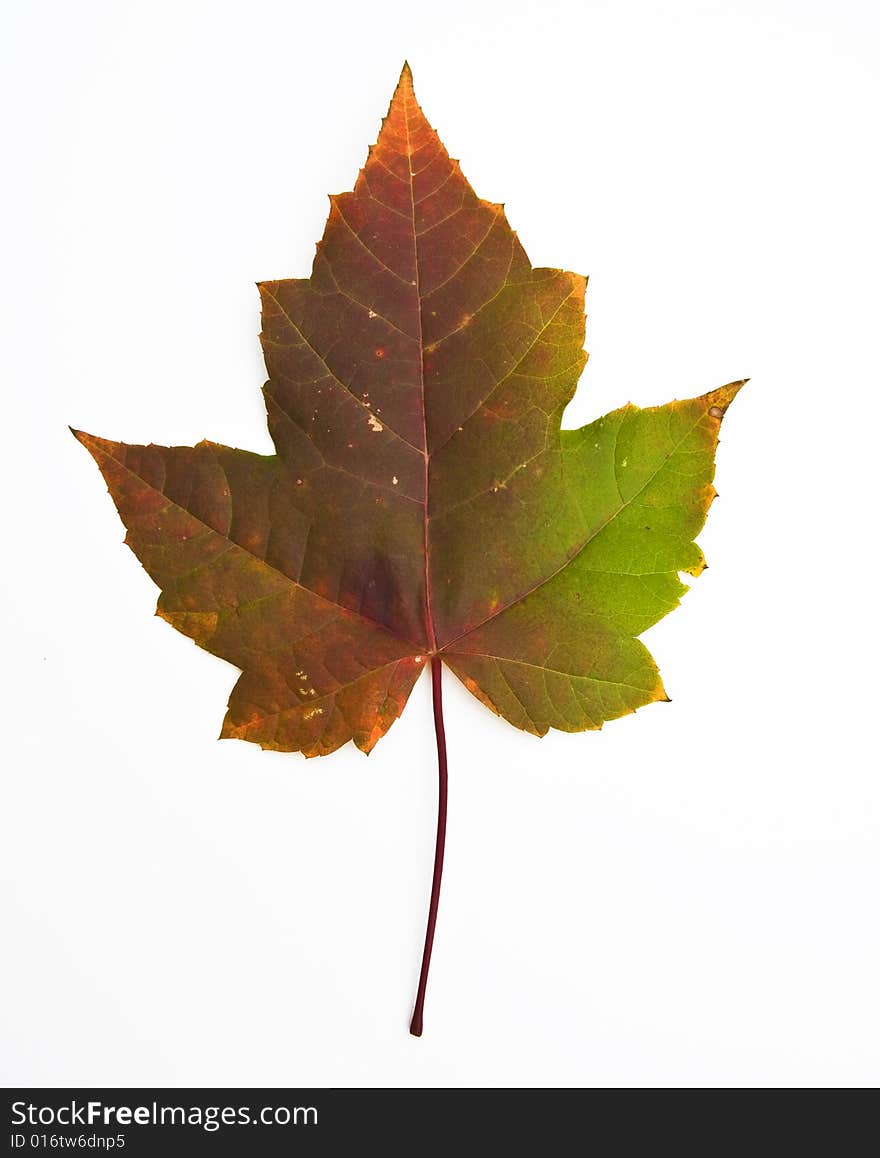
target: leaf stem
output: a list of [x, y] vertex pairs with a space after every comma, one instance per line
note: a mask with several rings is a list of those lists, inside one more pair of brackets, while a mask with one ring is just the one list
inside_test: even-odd
[[438, 809], [434, 867], [426, 933], [417, 995], [409, 1033], [417, 1037], [422, 1035], [424, 1004], [436, 925], [444, 856], [446, 831], [448, 774], [446, 745], [442, 703], [442, 660], [435, 654], [431, 660], [433, 708], [438, 758]]

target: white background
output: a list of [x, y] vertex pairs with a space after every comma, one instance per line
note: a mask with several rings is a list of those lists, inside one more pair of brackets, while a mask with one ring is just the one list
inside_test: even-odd
[[[3, 920], [1, 1077], [7, 1084], [443, 1086], [865, 1086], [880, 1080], [876, 596], [878, 353], [877, 6], [867, 0], [480, 3], [67, 2], [16, 4], [3, 28], [3, 418]], [[235, 672], [152, 617], [156, 591], [128, 550], [100, 476], [65, 424], [122, 440], [186, 443], [208, 438], [269, 452], [261, 403], [256, 280], [307, 274], [331, 192], [350, 188], [406, 56], [424, 109], [482, 196], [503, 202], [534, 263], [589, 272], [588, 367], [566, 421], [575, 426], [627, 401], [656, 404], [752, 376], [724, 422], [715, 503], [701, 540], [711, 565], [678, 610], [646, 635], [673, 699], [591, 733], [530, 738], [495, 718], [446, 675], [451, 782], [447, 866], [423, 1040], [406, 1033], [422, 944], [432, 853], [436, 777], [426, 681], [369, 761], [351, 748], [315, 762], [215, 739]]]

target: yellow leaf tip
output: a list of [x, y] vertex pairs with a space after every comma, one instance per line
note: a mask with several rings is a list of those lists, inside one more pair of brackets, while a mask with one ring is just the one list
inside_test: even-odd
[[731, 382], [705, 395], [704, 399], [709, 404], [707, 412], [709, 416], [720, 420], [736, 396], [749, 379], [743, 379]]

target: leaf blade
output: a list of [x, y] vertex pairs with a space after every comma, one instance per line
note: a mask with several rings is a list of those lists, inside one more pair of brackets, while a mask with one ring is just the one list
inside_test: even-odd
[[[95, 457], [127, 529], [126, 542], [161, 589], [157, 614], [200, 646], [242, 669], [233, 691], [221, 736], [250, 739], [265, 748], [326, 755], [351, 739], [368, 752], [401, 713], [425, 662], [418, 644], [400, 639], [381, 625], [301, 584], [294, 574], [301, 551], [302, 525], [285, 527], [272, 546], [272, 525], [253, 513], [269, 509], [268, 489], [277, 461], [212, 444], [189, 447], [131, 446], [76, 431], [75, 435]], [[248, 485], [250, 502], [242, 508], [234, 499]], [[247, 514], [237, 525], [232, 516], [233, 506]], [[359, 681], [361, 696], [354, 697], [349, 689]], [[261, 488], [263, 503], [254, 500]]]
[[[737, 381], [698, 398], [644, 410], [629, 406], [577, 431], [565, 432], [580, 470], [572, 470], [568, 484], [599, 483], [597, 468], [605, 474], [604, 497], [608, 510], [596, 501], [599, 485], [591, 487], [593, 525], [577, 550], [542, 582], [505, 605], [490, 609], [483, 621], [448, 645], [443, 657], [465, 685], [510, 722], [542, 735], [551, 727], [566, 731], [587, 730], [666, 697], [654, 660], [635, 637], [675, 607], [687, 588], [676, 578], [681, 570], [701, 571], [703, 558], [694, 541], [713, 499], [714, 452], [723, 413], [743, 384]], [[633, 456], [634, 478], [621, 477]], [[627, 586], [619, 582], [625, 574], [638, 582]], [[650, 574], [653, 584], [641, 584], [642, 574]], [[573, 703], [559, 707], [567, 696]]]
[[665, 696], [656, 665], [636, 636], [677, 605], [686, 588], [679, 573], [699, 574], [705, 562], [694, 540], [711, 502], [717, 425], [742, 382], [662, 408], [625, 407], [573, 432], [560, 426], [584, 365], [584, 277], [561, 270], [533, 268], [501, 205], [479, 199], [421, 111], [405, 65], [380, 132], [351, 193], [335, 194], [310, 277], [261, 282], [262, 342], [269, 378], [263, 393], [276, 454], [266, 457], [206, 442], [194, 448], [126, 445], [75, 432], [97, 459], [128, 530], [127, 541], [162, 589], [158, 613], [185, 635], [241, 668], [221, 733], [281, 749], [322, 755], [350, 739], [367, 752], [400, 713], [426, 658], [438, 654], [478, 697], [517, 726], [538, 732], [591, 728]]

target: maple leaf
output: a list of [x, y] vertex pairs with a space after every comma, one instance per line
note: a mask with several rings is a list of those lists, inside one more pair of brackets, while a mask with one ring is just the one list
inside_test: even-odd
[[220, 735], [309, 756], [328, 754], [349, 740], [368, 753], [400, 714], [423, 667], [432, 660], [441, 778], [438, 854], [415, 1032], [420, 1032], [445, 826], [445, 767], [439, 675], [444, 661], [477, 698], [512, 724], [533, 733], [588, 730], [666, 696], [655, 663], [637, 637], [677, 604], [686, 588], [678, 573], [698, 574], [705, 563], [694, 541], [715, 493], [712, 484], [719, 424], [741, 381], [695, 398], [645, 410], [629, 405], [575, 431], [560, 426], [584, 365], [584, 277], [531, 265], [501, 206], [479, 199], [424, 117], [405, 65], [379, 136], [352, 191], [334, 197], [310, 278], [261, 283], [268, 425], [277, 453], [265, 456], [208, 442], [191, 447], [129, 445], [73, 431], [96, 459], [127, 529], [126, 541], [162, 590], [157, 613], [198, 644], [240, 668]]

